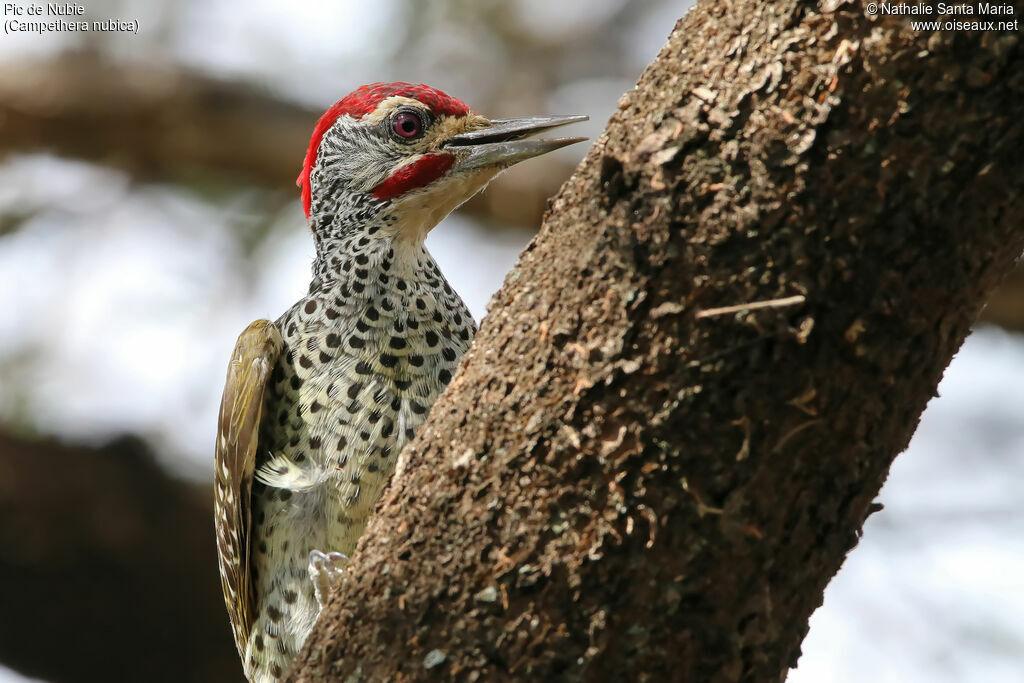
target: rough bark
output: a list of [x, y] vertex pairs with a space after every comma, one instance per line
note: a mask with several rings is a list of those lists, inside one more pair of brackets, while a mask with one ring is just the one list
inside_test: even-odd
[[0, 616], [0, 663], [29, 675], [57, 683], [115, 682], [223, 682], [243, 680], [223, 605], [216, 567], [210, 486], [184, 483], [165, 474], [139, 442], [128, 438], [100, 448], [81, 448], [0, 435]]
[[407, 452], [408, 467], [388, 491], [292, 676], [298, 680], [600, 680], [781, 681], [798, 656], [809, 616], [857, 538], [894, 457], [905, 447], [945, 367], [991, 292], [1022, 249], [1024, 62], [1017, 35], [969, 32], [918, 33], [902, 19], [865, 17], [860, 3], [702, 2], [678, 23], [667, 44], [554, 202], [541, 232], [505, 281], [458, 375]]

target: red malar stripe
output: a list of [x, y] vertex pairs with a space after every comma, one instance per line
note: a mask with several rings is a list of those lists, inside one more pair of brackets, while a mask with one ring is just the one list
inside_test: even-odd
[[452, 166], [455, 160], [453, 156], [448, 154], [426, 154], [416, 161], [401, 168], [372, 190], [374, 198], [388, 200], [404, 194], [409, 191], [426, 186], [447, 172]]

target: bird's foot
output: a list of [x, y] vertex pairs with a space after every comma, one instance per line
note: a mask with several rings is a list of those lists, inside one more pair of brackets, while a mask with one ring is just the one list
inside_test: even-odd
[[318, 550], [312, 550], [309, 555], [308, 573], [313, 585], [318, 608], [322, 610], [330, 591], [339, 584], [344, 572], [344, 567], [347, 563], [348, 557], [338, 552], [325, 553]]

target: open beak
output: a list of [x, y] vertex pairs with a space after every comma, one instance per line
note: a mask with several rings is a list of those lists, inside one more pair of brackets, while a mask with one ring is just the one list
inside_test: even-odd
[[544, 116], [509, 119], [493, 119], [488, 127], [456, 135], [445, 142], [445, 148], [465, 148], [469, 153], [458, 161], [454, 170], [466, 170], [489, 166], [510, 166], [518, 162], [588, 139], [584, 137], [573, 137], [546, 139], [526, 139], [547, 130], [590, 119], [585, 114], [564, 116]]

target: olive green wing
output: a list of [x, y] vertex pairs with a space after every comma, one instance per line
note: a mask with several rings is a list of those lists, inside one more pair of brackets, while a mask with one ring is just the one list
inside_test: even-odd
[[249, 325], [238, 338], [229, 366], [219, 414], [215, 464], [215, 515], [220, 575], [225, 602], [240, 655], [244, 660], [246, 645], [254, 616], [254, 596], [250, 573], [251, 491], [255, 462], [259, 446], [259, 430], [263, 407], [264, 392], [281, 350], [282, 342], [279, 330], [268, 320], [258, 320]]

